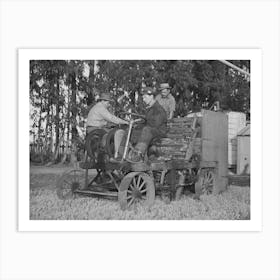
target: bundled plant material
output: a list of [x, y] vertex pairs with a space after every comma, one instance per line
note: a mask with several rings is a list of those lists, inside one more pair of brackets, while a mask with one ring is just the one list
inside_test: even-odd
[[200, 127], [198, 121], [196, 117], [186, 117], [174, 119], [167, 124], [168, 128], [167, 137], [161, 139], [157, 144], [157, 151], [161, 158], [168, 159], [184, 159], [189, 160], [193, 154], [201, 154], [201, 138], [199, 138], [200, 134]]

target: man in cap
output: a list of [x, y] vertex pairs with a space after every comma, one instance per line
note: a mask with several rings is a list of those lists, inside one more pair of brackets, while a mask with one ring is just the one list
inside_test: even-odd
[[[124, 124], [129, 124], [128, 121], [122, 119], [117, 117], [111, 113], [110, 113], [108, 109], [110, 102], [113, 102], [113, 100], [109, 93], [102, 93], [99, 98], [97, 103], [90, 109], [87, 119], [86, 126], [86, 130], [87, 134], [88, 134], [97, 129], [103, 129], [107, 132], [109, 131], [108, 124], [109, 122], [113, 123], [117, 125]], [[125, 131], [120, 129], [116, 131], [115, 136], [115, 157], [117, 156], [120, 143], [120, 139], [121, 139]]]
[[133, 130], [132, 135], [132, 140], [137, 138], [137, 142], [134, 150], [132, 150], [129, 156], [128, 161], [134, 162], [138, 162], [144, 159], [145, 154], [149, 145], [154, 138], [159, 137], [164, 137], [166, 133], [167, 129], [167, 116], [165, 111], [161, 105], [157, 102], [154, 95], [155, 93], [153, 89], [149, 87], [144, 87], [142, 91], [143, 100], [147, 107], [145, 118], [145, 123], [142, 128]]
[[175, 99], [170, 92], [170, 87], [168, 83], [162, 83], [159, 88], [160, 94], [159, 93], [156, 97], [156, 99], [161, 106], [163, 107], [167, 114], [167, 118], [170, 119], [172, 119], [174, 114], [175, 108]]

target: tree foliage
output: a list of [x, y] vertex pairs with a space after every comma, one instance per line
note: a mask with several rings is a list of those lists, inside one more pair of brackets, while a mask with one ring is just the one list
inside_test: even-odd
[[[250, 116], [250, 80], [243, 74], [236, 71], [216, 60], [101, 60], [97, 61], [75, 60], [31, 60], [30, 65], [30, 118], [31, 122], [30, 129], [31, 155], [32, 159], [43, 162], [48, 161], [56, 162], [60, 160], [65, 161], [74, 156], [73, 150], [76, 150], [78, 129], [83, 130], [89, 109], [94, 104], [97, 97], [101, 92], [110, 92], [116, 101], [114, 110], [117, 115], [123, 109], [139, 112], [143, 111], [143, 102], [139, 92], [143, 86], [150, 86], [156, 89], [160, 83], [167, 82], [172, 88], [171, 92], [176, 101], [176, 109], [175, 116], [183, 116], [191, 112], [211, 108], [214, 102], [219, 101], [223, 109], [243, 112]], [[229, 61], [243, 69], [250, 71], [250, 61], [244, 60]]]

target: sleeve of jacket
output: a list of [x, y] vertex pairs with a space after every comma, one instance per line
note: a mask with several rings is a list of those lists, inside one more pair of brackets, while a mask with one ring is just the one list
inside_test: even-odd
[[105, 109], [100, 112], [100, 113], [105, 120], [109, 122], [111, 122], [117, 124], [124, 124], [128, 123], [126, 121], [119, 118], [110, 113], [107, 109]]

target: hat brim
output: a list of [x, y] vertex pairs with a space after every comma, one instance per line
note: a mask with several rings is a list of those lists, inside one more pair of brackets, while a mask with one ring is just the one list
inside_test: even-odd
[[155, 96], [156, 94], [156, 92], [148, 93], [149, 92], [145, 92], [141, 93], [142, 97], [144, 95], [150, 95]]
[[98, 100], [100, 101], [104, 100], [105, 101], [114, 102], [114, 100], [103, 98], [99, 98]]

